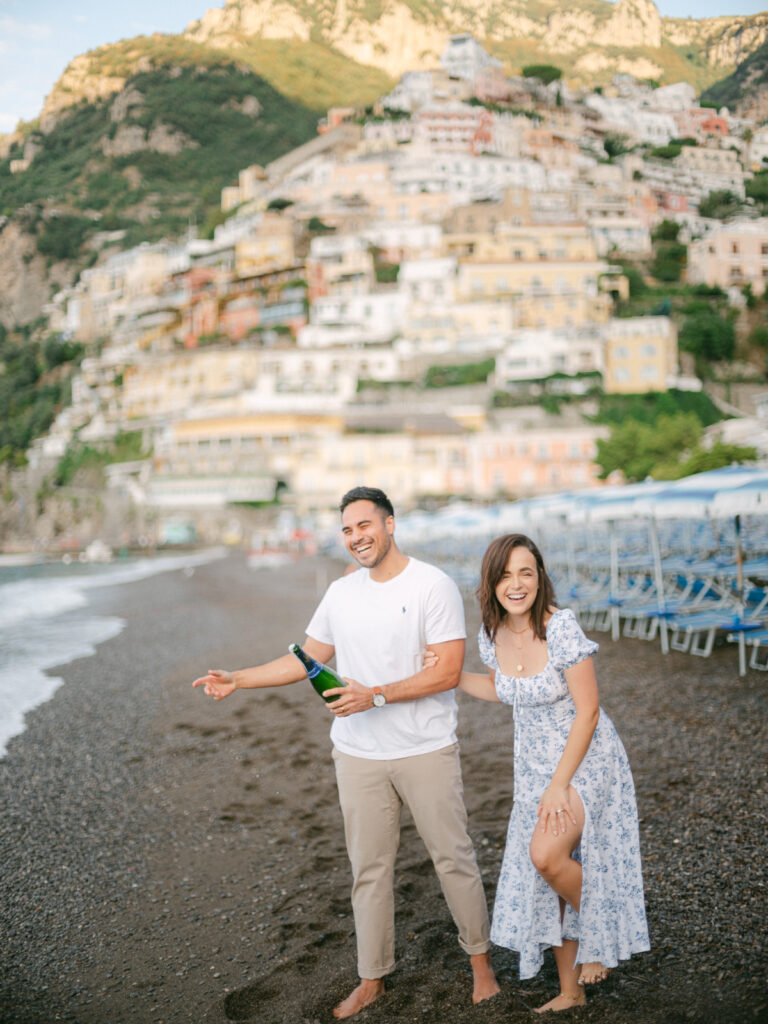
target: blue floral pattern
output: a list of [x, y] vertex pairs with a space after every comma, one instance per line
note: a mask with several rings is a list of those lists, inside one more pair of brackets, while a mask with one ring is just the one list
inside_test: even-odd
[[561, 756], [576, 711], [564, 674], [567, 669], [593, 655], [599, 647], [585, 636], [570, 608], [555, 611], [547, 626], [548, 663], [543, 671], [531, 677], [517, 678], [504, 675], [499, 668], [494, 647], [482, 627], [478, 639], [482, 661], [495, 672], [495, 689], [501, 701], [514, 707], [514, 801], [494, 907], [491, 936], [494, 943], [520, 952], [519, 974], [523, 980], [537, 974], [543, 962], [543, 951], [567, 938], [579, 941], [577, 963], [599, 962], [608, 967], [650, 948], [645, 911], [635, 792], [627, 755], [612, 722], [602, 710], [591, 743], [572, 780], [585, 808], [585, 823], [580, 844], [573, 856], [582, 863], [583, 876], [580, 914], [567, 907], [561, 924], [558, 897], [533, 867], [529, 852], [539, 798], [548, 785]]

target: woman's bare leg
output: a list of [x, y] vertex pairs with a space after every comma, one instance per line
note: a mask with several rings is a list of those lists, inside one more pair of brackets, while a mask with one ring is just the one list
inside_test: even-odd
[[580, 842], [584, 825], [584, 809], [580, 797], [574, 788], [570, 787], [569, 794], [577, 825], [563, 815], [563, 823], [566, 828], [558, 830], [558, 835], [554, 835], [551, 831], [542, 832], [540, 826], [536, 827], [529, 847], [532, 863], [538, 872], [556, 893], [578, 913], [580, 908], [582, 873], [581, 864], [572, 858], [572, 854]]
[[556, 946], [553, 950], [559, 977], [560, 993], [556, 997], [533, 1011], [539, 1013], [550, 1011], [561, 1011], [586, 1004], [586, 994], [583, 987], [579, 984], [580, 966], [574, 964], [579, 942], [568, 939], [564, 939], [561, 946]]
[[[582, 878], [581, 864], [572, 858], [572, 854], [580, 842], [584, 825], [584, 808], [577, 791], [571, 787], [569, 792], [576, 822], [575, 826], [570, 818], [565, 821], [565, 831], [559, 830], [556, 837], [550, 830], [545, 833], [537, 826], [530, 844], [530, 854], [534, 866], [560, 898], [561, 906], [561, 920], [566, 902], [578, 913], [580, 909]], [[574, 965], [578, 944], [575, 940], [563, 940], [562, 946], [553, 948], [560, 982], [560, 994], [536, 1012], [564, 1010], [586, 1003], [584, 984], [603, 980], [608, 970], [600, 963]]]

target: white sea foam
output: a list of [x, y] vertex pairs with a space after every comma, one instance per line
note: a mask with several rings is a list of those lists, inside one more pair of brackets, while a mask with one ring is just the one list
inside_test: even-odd
[[0, 756], [5, 755], [9, 739], [23, 731], [25, 714], [51, 697], [64, 680], [46, 674], [47, 670], [93, 654], [97, 645], [117, 635], [126, 623], [120, 618], [94, 615], [88, 604], [88, 595], [93, 589], [130, 583], [159, 573], [182, 569], [189, 571], [222, 555], [221, 549], [202, 552], [170, 555], [96, 567], [71, 566], [66, 569], [59, 566], [29, 568], [28, 576], [0, 584]]

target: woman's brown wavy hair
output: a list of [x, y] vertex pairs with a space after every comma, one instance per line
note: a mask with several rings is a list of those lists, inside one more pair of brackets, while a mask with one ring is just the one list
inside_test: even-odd
[[514, 533], [496, 538], [488, 547], [483, 557], [480, 582], [476, 594], [480, 607], [483, 625], [489, 638], [493, 642], [507, 612], [497, 600], [495, 589], [505, 573], [513, 548], [524, 547], [532, 553], [535, 559], [538, 573], [538, 589], [530, 615], [534, 633], [541, 641], [546, 639], [545, 618], [549, 609], [556, 606], [554, 588], [545, 568], [542, 556], [534, 541], [525, 535]]

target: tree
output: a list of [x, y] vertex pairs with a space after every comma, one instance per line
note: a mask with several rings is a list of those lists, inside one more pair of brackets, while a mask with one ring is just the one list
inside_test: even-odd
[[745, 189], [746, 195], [762, 203], [768, 202], [768, 171], [762, 171], [757, 173], [749, 180], [745, 184]]
[[548, 85], [562, 77], [562, 70], [554, 66], [545, 64], [535, 64], [526, 66], [522, 68], [522, 73], [525, 78], [535, 78]]
[[622, 272], [628, 281], [630, 298], [636, 298], [649, 290], [640, 270], [636, 267], [625, 263], [622, 267]]
[[335, 227], [326, 224], [317, 216], [313, 215], [309, 220], [307, 224], [308, 231], [312, 233], [326, 233], [335, 231]]
[[754, 328], [750, 333], [747, 340], [750, 345], [766, 349], [768, 349], [768, 326], [761, 325]]
[[755, 448], [750, 446], [745, 447], [725, 443], [718, 441], [710, 448], [704, 448], [699, 445], [695, 447], [685, 459], [679, 463], [668, 462], [655, 467], [653, 474], [655, 479], [674, 480], [699, 473], [724, 467], [736, 463], [754, 462], [757, 458], [757, 452]]
[[622, 154], [631, 151], [632, 148], [626, 135], [615, 133], [606, 135], [603, 145], [605, 151], [610, 160]]
[[663, 219], [654, 229], [651, 236], [653, 240], [670, 241], [677, 241], [680, 230], [680, 225], [675, 221], [668, 219]]
[[652, 425], [629, 419], [617, 424], [612, 430], [609, 438], [598, 440], [596, 462], [601, 467], [600, 477], [604, 478], [616, 471], [622, 471], [627, 480], [642, 480], [651, 475], [656, 467], [672, 461], [680, 461], [684, 453], [692, 449], [699, 442], [703, 428], [701, 422], [695, 414], [689, 412], [670, 415], [660, 415]]
[[267, 210], [274, 210], [281, 211], [294, 204], [292, 200], [282, 197], [276, 197], [269, 201], [267, 206]]
[[699, 212], [702, 217], [724, 220], [737, 214], [741, 208], [741, 201], [731, 190], [713, 190], [699, 204]]
[[687, 248], [683, 243], [660, 241], [654, 245], [655, 254], [649, 268], [650, 272], [657, 280], [665, 282], [672, 282], [680, 280], [684, 268], [687, 262]]
[[713, 310], [696, 312], [687, 316], [679, 335], [679, 347], [699, 358], [709, 361], [732, 360], [735, 350], [735, 333], [733, 323]]

